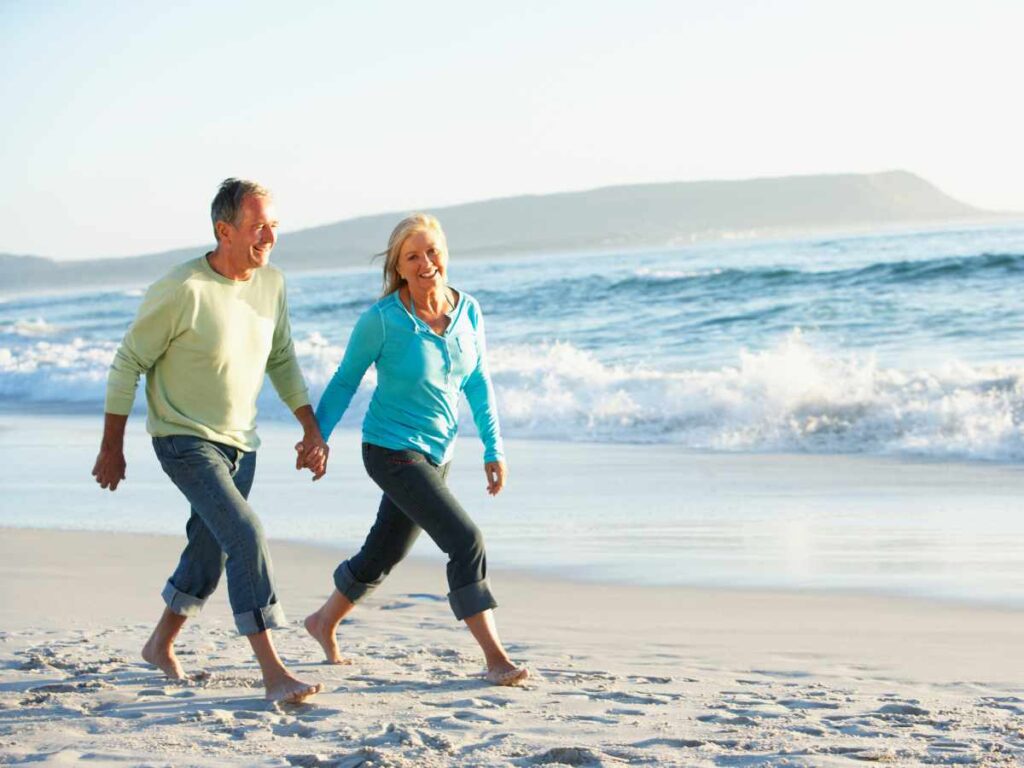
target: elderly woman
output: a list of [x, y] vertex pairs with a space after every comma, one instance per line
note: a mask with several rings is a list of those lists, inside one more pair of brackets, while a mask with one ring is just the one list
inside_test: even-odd
[[479, 305], [472, 297], [449, 286], [446, 279], [448, 256], [446, 238], [435, 217], [418, 213], [401, 221], [391, 234], [384, 263], [384, 295], [357, 320], [340, 366], [320, 399], [316, 415], [326, 440], [347, 408], [370, 364], [376, 365], [377, 384], [364, 420], [362, 453], [365, 469], [383, 493], [376, 519], [360, 551], [335, 569], [335, 590], [320, 609], [305, 619], [306, 630], [322, 645], [329, 663], [343, 663], [335, 636], [337, 626], [361, 598], [378, 586], [410, 549], [422, 528], [447, 555], [448, 600], [456, 618], [465, 622], [483, 650], [487, 666], [486, 680], [498, 685], [516, 685], [528, 678], [528, 669], [512, 664], [496, 632], [492, 609], [497, 606], [486, 577], [486, 560], [482, 534], [446, 486], [457, 428], [459, 394], [465, 391], [484, 449], [484, 470], [490, 495], [500, 493], [507, 475], [493, 393], [486, 364], [483, 321]]

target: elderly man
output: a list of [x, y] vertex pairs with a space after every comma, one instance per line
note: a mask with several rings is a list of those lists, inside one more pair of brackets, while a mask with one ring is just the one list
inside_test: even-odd
[[277, 224], [269, 191], [250, 181], [226, 179], [214, 199], [211, 212], [217, 245], [214, 251], [179, 266], [151, 286], [113, 361], [108, 378], [102, 444], [92, 473], [102, 488], [116, 489], [125, 476], [123, 435], [140, 374], [146, 374], [147, 428], [162, 467], [191, 505], [185, 549], [162, 594], [166, 607], [141, 656], [173, 679], [185, 677], [172, 645], [188, 617], [198, 614], [226, 567], [230, 602], [239, 633], [247, 636], [261, 668], [268, 700], [297, 702], [316, 694], [322, 686], [300, 681], [287, 671], [271, 642], [270, 629], [285, 626], [286, 619], [277, 599], [269, 554], [261, 524], [247, 500], [253, 479], [258, 441], [255, 429], [256, 400], [266, 374], [304, 429], [299, 464], [311, 469], [316, 480], [326, 471], [327, 451], [309, 402], [307, 389], [293, 351], [283, 275], [267, 263], [276, 239]]

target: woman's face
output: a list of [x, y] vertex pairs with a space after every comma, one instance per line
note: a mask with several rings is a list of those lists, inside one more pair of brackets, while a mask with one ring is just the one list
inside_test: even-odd
[[406, 239], [401, 246], [396, 268], [400, 277], [404, 279], [409, 286], [415, 289], [428, 289], [443, 286], [446, 278], [447, 256], [435, 234], [429, 230], [417, 230]]

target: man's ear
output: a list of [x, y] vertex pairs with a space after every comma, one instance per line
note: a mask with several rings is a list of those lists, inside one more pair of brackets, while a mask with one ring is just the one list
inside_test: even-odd
[[217, 221], [215, 225], [215, 232], [217, 237], [218, 243], [230, 239], [231, 227], [226, 221]]

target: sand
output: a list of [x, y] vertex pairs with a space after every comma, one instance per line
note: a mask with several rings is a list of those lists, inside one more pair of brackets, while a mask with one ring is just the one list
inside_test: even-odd
[[354, 664], [337, 667], [319, 664], [319, 647], [300, 629], [301, 618], [325, 597], [340, 550], [276, 541], [272, 545], [280, 593], [293, 627], [274, 633], [284, 660], [303, 677], [324, 682], [325, 692], [304, 706], [265, 703], [247, 643], [234, 632], [223, 586], [182, 635], [178, 653], [194, 680], [172, 683], [139, 659], [139, 651], [162, 608], [157, 594], [182, 545], [181, 537], [75, 531], [1, 529], [0, 542], [0, 763], [33, 765], [260, 766], [804, 765], [840, 766], [860, 763], [1002, 765], [1024, 764], [1024, 611], [862, 595], [601, 585], [510, 571], [492, 573], [501, 631], [515, 659], [529, 665], [535, 676], [523, 689], [497, 689], [480, 680], [482, 661], [466, 629], [451, 618], [441, 563], [411, 559], [340, 628], [341, 647]]

